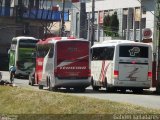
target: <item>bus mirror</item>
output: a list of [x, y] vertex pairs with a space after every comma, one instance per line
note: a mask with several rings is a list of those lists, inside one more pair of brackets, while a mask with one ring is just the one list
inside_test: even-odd
[[8, 49], [8, 54], [10, 54], [10, 49]]
[[32, 52], [31, 57], [34, 58], [36, 57], [36, 52]]

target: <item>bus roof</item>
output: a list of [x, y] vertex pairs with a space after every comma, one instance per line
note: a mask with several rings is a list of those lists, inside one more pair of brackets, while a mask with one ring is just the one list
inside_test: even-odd
[[124, 44], [124, 43], [128, 44], [132, 43], [130, 44], [136, 44], [143, 45], [141, 44], [146, 45], [150, 45], [147, 43], [137, 42], [129, 40], [108, 40], [104, 41], [104, 42], [93, 45], [92, 47], [98, 47], [111, 46], [115, 46], [120, 44]]
[[18, 39], [16, 40], [23, 39], [33, 39], [38, 40], [38, 39], [33, 37], [27, 36], [19, 36], [17, 37], [13, 37], [13, 39]]
[[48, 38], [44, 40], [40, 40], [37, 44], [41, 44], [54, 43], [58, 41], [62, 41], [71, 40], [77, 40], [88, 41], [82, 38], [68, 37], [51, 37], [49, 38]]

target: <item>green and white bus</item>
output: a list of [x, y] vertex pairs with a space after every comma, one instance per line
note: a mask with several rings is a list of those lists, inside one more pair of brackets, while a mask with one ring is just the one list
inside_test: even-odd
[[36, 44], [38, 41], [39, 40], [33, 37], [19, 36], [20, 37], [15, 37], [12, 39], [11, 46], [9, 52], [9, 68], [11, 65], [15, 65], [17, 69], [15, 75], [15, 77], [19, 78], [20, 77], [28, 77], [30, 73], [35, 66], [35, 50]]

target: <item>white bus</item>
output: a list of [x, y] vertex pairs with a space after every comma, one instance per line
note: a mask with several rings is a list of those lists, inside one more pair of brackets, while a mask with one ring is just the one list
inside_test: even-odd
[[11, 42], [11, 46], [9, 52], [9, 68], [11, 65], [15, 65], [17, 70], [16, 69], [15, 77], [17, 77], [17, 78], [22, 76], [23, 77], [28, 77], [29, 75], [29, 74], [35, 66], [35, 56], [34, 58], [33, 53], [35, 53], [36, 42], [37, 44], [38, 40], [36, 38], [32, 37], [22, 36], [18, 36], [20, 37], [14, 37]]
[[[39, 76], [42, 76], [41, 80], [38, 80], [39, 88], [43, 90], [43, 86], [45, 86], [49, 88], [49, 90], [56, 90], [59, 88], [66, 88], [68, 89], [73, 88], [74, 90], [84, 92], [86, 87], [90, 86], [91, 81], [90, 58], [90, 42], [86, 40], [82, 39], [78, 39], [69, 37], [54, 37], [52, 38], [48, 38], [44, 41], [40, 41], [37, 45], [37, 52], [36, 69], [35, 73], [39, 74]], [[41, 65], [43, 65], [43, 70], [39, 70], [41, 69]], [[44, 56], [43, 58], [37, 57], [39, 56]], [[39, 73], [37, 72], [40, 71]]]
[[111, 91], [120, 90], [124, 92], [127, 90], [131, 90], [136, 93], [140, 93], [144, 91], [142, 90], [150, 88], [151, 84], [152, 76], [152, 52], [151, 47], [149, 44], [137, 42], [126, 40], [109, 40], [102, 43], [96, 44], [95, 45], [91, 47], [91, 56], [92, 54], [91, 63], [91, 73], [92, 79], [91, 77], [91, 82], [93, 89], [94, 90], [98, 90], [102, 87], [106, 88], [107, 91]]

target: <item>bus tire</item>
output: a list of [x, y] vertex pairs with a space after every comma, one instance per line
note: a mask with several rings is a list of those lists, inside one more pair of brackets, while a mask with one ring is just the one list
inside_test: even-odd
[[120, 89], [121, 94], [122, 93], [126, 93], [126, 89], [125, 88], [121, 88], [123, 89]]
[[56, 87], [52, 87], [51, 84], [50, 79], [48, 79], [48, 90], [51, 91], [57, 91], [59, 89]]
[[39, 85], [39, 89], [43, 89], [43, 85]]
[[29, 85], [34, 86], [35, 82], [33, 81], [35, 80], [30, 78], [32, 77], [29, 77]]
[[31, 80], [31, 86], [34, 86], [34, 82], [35, 81]]
[[109, 89], [107, 79], [105, 77], [105, 84], [106, 92], [109, 92]]
[[132, 93], [138, 94], [142, 94], [143, 93], [143, 89], [141, 88], [136, 88], [132, 90], [134, 92]]
[[86, 88], [85, 90], [85, 87], [78, 87], [74, 88], [74, 91], [77, 92], [85, 92]]
[[48, 81], [48, 90], [51, 91], [52, 91], [52, 87], [50, 81], [50, 79], [46, 80]]
[[91, 83], [92, 89], [95, 91], [99, 91], [99, 89], [100, 87], [94, 85], [94, 81], [92, 77]]
[[112, 87], [108, 87], [107, 77], [106, 79], [105, 77], [105, 84], [106, 92], [114, 92], [116, 90]]
[[58, 88], [56, 87], [52, 87], [52, 91], [57, 92]]
[[85, 92], [86, 88], [85, 90], [85, 87], [81, 87], [80, 90], [80, 92]]

